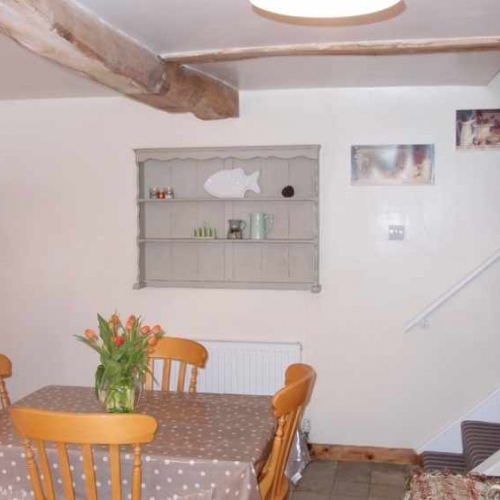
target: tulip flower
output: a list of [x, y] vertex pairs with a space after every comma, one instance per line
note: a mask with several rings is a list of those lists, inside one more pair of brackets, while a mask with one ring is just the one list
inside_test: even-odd
[[137, 319], [136, 319], [135, 315], [130, 315], [127, 319], [126, 323], [129, 324], [127, 323], [132, 323], [132, 324], [136, 322]]
[[115, 336], [113, 339], [113, 341], [116, 347], [121, 347], [124, 343], [125, 342], [123, 337], [121, 336]]
[[141, 334], [146, 335], [148, 335], [150, 332], [150, 327], [146, 325], [143, 325], [140, 330]]
[[156, 335], [162, 333], [162, 327], [160, 325], [156, 325], [151, 329], [151, 333]]
[[113, 314], [108, 321], [108, 325], [111, 330], [116, 330], [116, 329], [120, 324], [120, 320], [117, 314]]
[[153, 347], [157, 344], [158, 340], [158, 338], [154, 336], [153, 336], [149, 338], [147, 342], [149, 346]]
[[90, 329], [86, 329], [84, 332], [84, 336], [89, 340], [92, 341], [96, 341], [98, 337], [95, 331], [94, 331]]

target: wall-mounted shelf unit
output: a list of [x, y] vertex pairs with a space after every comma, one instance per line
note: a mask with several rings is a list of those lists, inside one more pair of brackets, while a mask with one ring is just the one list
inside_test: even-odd
[[242, 200], [246, 201], [263, 202], [284, 202], [288, 203], [293, 202], [301, 202], [307, 201], [316, 202], [318, 198], [268, 198], [264, 197], [258, 198], [228, 198], [222, 199], [213, 197], [209, 198], [203, 198], [188, 198], [180, 199], [176, 198], [168, 200], [169, 199], [138, 199], [138, 203], [171, 203], [169, 204], [180, 202], [191, 202], [195, 201], [200, 202], [241, 202]]
[[205, 238], [147, 238], [145, 239], [139, 239], [139, 243], [156, 242], [170, 242], [193, 243], [197, 244], [201, 243], [205, 244], [210, 243], [220, 243], [222, 242], [226, 244], [262, 244], [266, 245], [270, 243], [276, 244], [305, 243], [316, 244], [314, 239], [306, 240], [308, 239], [291, 239], [253, 240], [249, 239], [235, 240], [226, 240], [214, 238], [215, 239]]
[[[310, 290], [317, 293], [322, 289], [319, 283], [319, 146], [270, 146], [264, 147], [162, 149], [146, 149], [136, 150], [138, 173], [137, 207], [138, 211], [138, 277], [134, 288], [153, 287], [243, 288]], [[213, 197], [204, 190], [204, 182], [218, 170], [242, 168], [247, 175], [259, 170], [260, 195], [248, 190], [244, 198], [224, 199]], [[274, 225], [266, 240], [249, 240], [249, 215], [252, 211], [274, 214]], [[248, 222], [242, 240], [226, 240], [228, 219], [242, 219]], [[172, 186], [175, 194], [175, 199], [148, 199], [150, 188]], [[198, 239], [192, 237], [194, 228], [205, 225], [215, 228], [219, 239]], [[293, 185], [295, 192], [294, 198], [284, 198], [280, 193], [286, 185]]]

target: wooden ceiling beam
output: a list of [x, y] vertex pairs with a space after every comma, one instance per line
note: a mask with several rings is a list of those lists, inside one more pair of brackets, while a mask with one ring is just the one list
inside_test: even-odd
[[238, 116], [238, 92], [233, 87], [210, 76], [177, 63], [165, 62], [155, 54], [122, 32], [114, 28], [86, 10], [68, 0], [0, 0], [0, 31], [31, 51], [145, 104], [170, 112], [190, 112], [201, 119], [218, 119]]
[[480, 37], [437, 39], [378, 41], [305, 44], [266, 46], [237, 48], [168, 54], [163, 56], [164, 61], [186, 64], [195, 64], [237, 61], [253, 59], [276, 57], [303, 56], [384, 56], [418, 54], [432, 54], [489, 51], [500, 51], [500, 36], [492, 36], [488, 37]]

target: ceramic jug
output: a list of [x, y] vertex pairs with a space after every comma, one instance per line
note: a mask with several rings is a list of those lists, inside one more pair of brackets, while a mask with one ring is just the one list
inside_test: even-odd
[[265, 239], [268, 233], [272, 228], [274, 224], [274, 214], [258, 213], [250, 213], [250, 239], [257, 240]]

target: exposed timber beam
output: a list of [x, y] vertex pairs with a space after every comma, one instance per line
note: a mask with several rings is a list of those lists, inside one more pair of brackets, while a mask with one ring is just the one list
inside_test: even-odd
[[0, 0], [0, 31], [29, 50], [145, 104], [170, 112], [191, 112], [200, 119], [218, 119], [238, 116], [238, 94], [236, 89], [215, 78], [177, 63], [165, 62], [155, 54], [122, 32], [112, 27], [93, 14], [68, 0]]
[[500, 36], [485, 37], [454, 38], [446, 39], [428, 39], [379, 41], [324, 43], [284, 45], [249, 47], [166, 54], [162, 57], [166, 61], [187, 64], [194, 64], [235, 61], [263, 58], [297, 56], [383, 56], [417, 54], [428, 54], [491, 51], [500, 51]]

